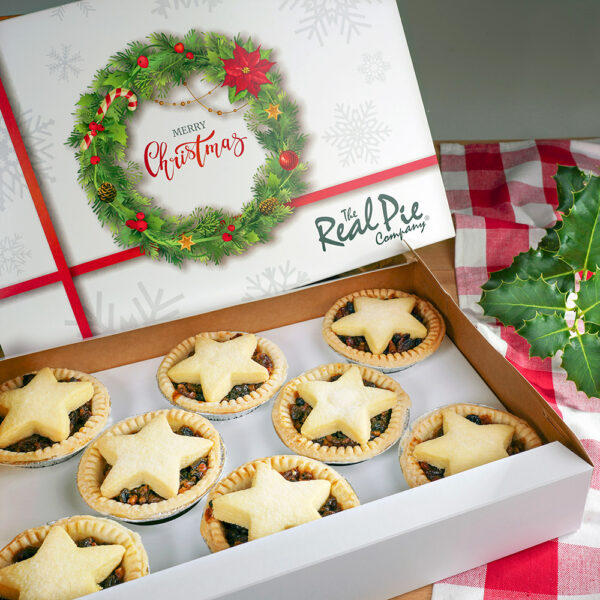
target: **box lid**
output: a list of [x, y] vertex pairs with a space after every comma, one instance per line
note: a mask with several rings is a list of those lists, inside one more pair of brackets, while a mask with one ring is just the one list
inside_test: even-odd
[[[392, 0], [333, 7], [308, 3], [231, 0], [199, 3], [106, 0], [67, 5], [0, 23], [0, 57], [3, 158], [8, 166], [0, 192], [0, 289], [3, 350], [11, 355], [207, 311], [310, 283], [403, 252], [403, 238], [416, 248], [453, 236], [453, 227], [427, 123], [396, 5]], [[28, 52], [23, 52], [22, 39], [28, 39]]]

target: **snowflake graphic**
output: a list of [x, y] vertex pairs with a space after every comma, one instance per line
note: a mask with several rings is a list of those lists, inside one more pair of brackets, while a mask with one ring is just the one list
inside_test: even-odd
[[6, 204], [22, 197], [25, 189], [25, 181], [6, 126], [4, 119], [0, 118], [0, 213], [6, 208]]
[[389, 127], [378, 120], [376, 110], [372, 101], [368, 101], [355, 108], [348, 105], [338, 104], [335, 109], [334, 114], [335, 124], [324, 132], [324, 140], [338, 149], [338, 156], [343, 167], [359, 162], [377, 163], [379, 159], [380, 149], [380, 143], [390, 135], [391, 131]]
[[[31, 163], [37, 175], [45, 181], [54, 182], [52, 162], [53, 158], [53, 130], [54, 120], [33, 113], [31, 109], [21, 112], [15, 111], [15, 117]], [[0, 172], [0, 213], [6, 208], [7, 203], [23, 197], [26, 186], [4, 119], [0, 119]]]
[[[184, 298], [183, 293], [164, 300], [164, 290], [160, 288], [151, 293], [141, 281], [136, 284], [141, 295], [130, 298], [135, 310], [128, 315], [118, 311], [115, 302], [106, 302], [102, 290], [96, 293], [94, 310], [85, 310], [91, 329], [95, 335], [134, 328], [154, 323], [160, 320], [171, 320], [179, 315], [179, 309], [168, 310]], [[68, 320], [64, 322], [68, 326], [76, 326], [76, 320]]]
[[364, 53], [362, 57], [363, 61], [359, 66], [357, 70], [365, 76], [365, 80], [367, 84], [371, 84], [376, 80], [384, 82], [386, 78], [386, 71], [390, 69], [390, 64], [383, 60], [381, 51], [379, 51], [373, 54]]
[[269, 267], [265, 269], [260, 273], [254, 276], [250, 276], [246, 277], [247, 284], [242, 300], [247, 301], [272, 295], [293, 288], [298, 287], [309, 282], [308, 273], [295, 269], [288, 260], [284, 265], [280, 265], [276, 267]]
[[54, 47], [47, 56], [51, 59], [50, 63], [46, 65], [50, 74], [57, 75], [59, 80], [65, 81], [69, 81], [69, 77], [74, 76], [78, 76], [82, 69], [77, 64], [83, 60], [79, 52], [72, 52], [70, 45], [63, 44], [60, 51]]
[[28, 250], [22, 241], [22, 236], [15, 234], [12, 236], [6, 236], [0, 239], [0, 275], [12, 273], [19, 275], [23, 272], [23, 268], [26, 264], [28, 259], [31, 258], [31, 250]]
[[169, 11], [174, 10], [179, 10], [180, 8], [187, 9], [192, 7], [197, 9], [201, 4], [211, 12], [215, 8], [221, 4], [223, 0], [155, 0], [155, 7], [150, 12], [159, 14], [167, 19]]
[[324, 46], [324, 38], [328, 37], [331, 31], [336, 31], [341, 36], [345, 36], [346, 43], [350, 43], [353, 36], [359, 36], [364, 29], [372, 26], [365, 22], [366, 17], [365, 12], [366, 6], [376, 2], [380, 4], [381, 0], [283, 0], [280, 6], [280, 10], [287, 8], [293, 11], [297, 9], [302, 15], [298, 20], [299, 27], [294, 33], [305, 34], [308, 40], [316, 39], [320, 45]]
[[68, 8], [73, 7], [77, 7], [81, 13], [87, 18], [91, 12], [95, 11], [95, 9], [91, 1], [92, 0], [81, 0], [69, 5], [64, 5], [54, 8], [51, 13], [51, 17], [55, 17], [62, 21], [64, 18]]

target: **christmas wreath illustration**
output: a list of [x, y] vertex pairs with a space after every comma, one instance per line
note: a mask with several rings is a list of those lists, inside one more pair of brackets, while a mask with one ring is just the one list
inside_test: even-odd
[[[304, 175], [308, 166], [300, 158], [307, 137], [300, 131], [297, 104], [287, 96], [281, 86], [281, 75], [270, 60], [271, 50], [265, 50], [251, 40], [233, 39], [213, 32], [203, 33], [191, 29], [181, 41], [163, 33], [150, 34], [146, 41], [130, 43], [126, 49], [110, 58], [108, 65], [98, 71], [87, 93], [82, 94], [77, 104], [75, 125], [67, 143], [76, 149], [79, 179], [100, 222], [109, 227], [116, 242], [126, 248], [140, 246], [146, 255], [180, 265], [187, 259], [218, 263], [223, 256], [242, 253], [256, 242], [266, 242], [273, 227], [291, 214], [290, 200], [305, 191]], [[169, 215], [151, 199], [135, 190], [142, 174], [139, 165], [124, 158], [128, 140], [126, 123], [146, 100], [162, 105], [188, 105], [195, 102], [218, 116], [243, 111], [245, 121], [266, 153], [266, 160], [255, 173], [251, 194], [236, 216], [216, 207], [198, 206], [189, 215]], [[215, 87], [202, 96], [183, 102], [172, 103], [165, 100], [172, 88], [187, 85], [187, 79], [198, 72]], [[204, 104], [203, 99], [221, 87], [227, 87], [231, 110], [217, 110]]]

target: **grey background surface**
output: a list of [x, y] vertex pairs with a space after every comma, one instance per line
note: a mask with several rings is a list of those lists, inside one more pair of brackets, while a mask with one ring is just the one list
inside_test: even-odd
[[[437, 140], [466, 140], [589, 137], [600, 137], [600, 47], [597, 30], [600, 19], [600, 0], [403, 0], [397, 0], [433, 136]], [[0, 0], [0, 14], [21, 14], [63, 4], [65, 0]]]

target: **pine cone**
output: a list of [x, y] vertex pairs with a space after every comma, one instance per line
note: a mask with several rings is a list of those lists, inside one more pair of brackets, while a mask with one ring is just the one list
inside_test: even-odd
[[103, 182], [97, 191], [99, 199], [104, 202], [109, 203], [113, 201], [116, 197], [117, 191], [114, 185], [108, 182]]
[[270, 197], [260, 202], [259, 209], [260, 213], [264, 215], [268, 215], [272, 214], [278, 202], [276, 197]]

